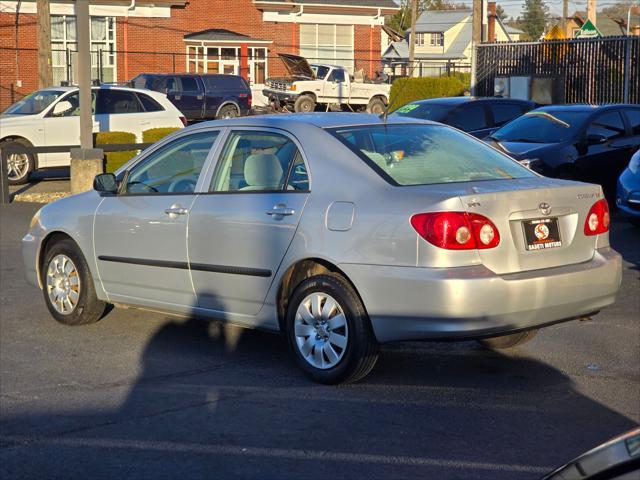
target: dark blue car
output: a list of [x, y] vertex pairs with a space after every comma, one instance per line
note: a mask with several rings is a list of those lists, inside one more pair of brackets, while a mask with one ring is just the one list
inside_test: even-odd
[[623, 171], [618, 180], [616, 204], [620, 211], [627, 215], [632, 223], [637, 226], [640, 226], [640, 149], [633, 156], [627, 168]]
[[628, 165], [632, 155], [640, 148], [640, 105], [626, 105], [619, 104], [602, 106], [584, 105], [562, 105], [542, 107], [531, 111], [516, 119], [484, 139], [535, 171], [547, 176], [601, 184], [610, 203], [615, 199], [616, 182], [621, 173]]
[[196, 121], [243, 116], [250, 114], [252, 97], [249, 85], [243, 77], [236, 75], [214, 74], [149, 74], [145, 73], [137, 76], [129, 82], [130, 86], [137, 88], [143, 88], [165, 93], [170, 101], [181, 111], [190, 122]]

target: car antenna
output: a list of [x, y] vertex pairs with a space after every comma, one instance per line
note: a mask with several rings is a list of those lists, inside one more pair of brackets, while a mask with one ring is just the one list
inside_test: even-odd
[[[389, 110], [396, 102], [389, 102], [385, 107], [383, 113], [378, 116], [386, 126], [387, 120]], [[409, 82], [408, 81], [400, 87], [395, 97], [398, 98], [399, 94], [404, 90]], [[407, 77], [404, 78], [408, 79], [412, 78], [413, 71], [417, 65], [413, 65], [411, 68]]]

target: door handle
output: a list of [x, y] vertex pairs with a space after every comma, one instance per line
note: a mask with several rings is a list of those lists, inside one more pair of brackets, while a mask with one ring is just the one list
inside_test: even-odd
[[291, 208], [286, 207], [286, 205], [278, 204], [273, 207], [273, 209], [268, 210], [265, 212], [267, 215], [274, 216], [288, 216], [293, 215], [295, 214], [295, 210]]
[[176, 100], [181, 100], [181, 96], [179, 95], [175, 95], [174, 98]]
[[179, 215], [185, 215], [188, 213], [188, 209], [184, 207], [175, 204], [170, 207], [166, 209], [165, 208], [165, 213], [171, 217], [173, 218]]
[[204, 97], [201, 95], [199, 95], [195, 98], [197, 98], [197, 100], [203, 100]]

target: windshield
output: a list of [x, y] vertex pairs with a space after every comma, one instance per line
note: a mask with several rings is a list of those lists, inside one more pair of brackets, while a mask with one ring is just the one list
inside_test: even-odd
[[413, 118], [436, 121], [441, 121], [445, 116], [445, 115], [451, 111], [452, 107], [447, 105], [428, 103], [411, 103], [403, 106], [394, 111], [391, 116], [409, 117]]
[[310, 65], [312, 72], [313, 70], [314, 76], [318, 79], [324, 79], [329, 71], [329, 67], [317, 65]]
[[587, 111], [554, 111], [550, 112], [539, 110], [533, 110], [514, 120], [492, 134], [492, 138], [497, 141], [508, 142], [551, 143], [556, 143], [571, 140], [575, 136], [585, 120], [592, 113]]
[[438, 125], [412, 124], [396, 124], [359, 127], [338, 128], [329, 130], [364, 160], [391, 184], [398, 185], [420, 185], [534, 177], [533, 173], [513, 160], [485, 144], [451, 128]]
[[12, 105], [3, 112], [3, 114], [12, 115], [33, 115], [41, 113], [57, 99], [66, 92], [62, 91], [52, 90], [40, 90], [42, 91], [37, 91], [25, 97]]

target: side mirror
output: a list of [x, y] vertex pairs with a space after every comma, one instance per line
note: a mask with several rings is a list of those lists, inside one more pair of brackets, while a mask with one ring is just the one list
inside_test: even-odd
[[602, 144], [606, 143], [607, 139], [604, 135], [596, 134], [589, 134], [586, 139], [587, 141], [587, 145], [595, 145]]
[[118, 190], [118, 183], [116, 177], [113, 173], [103, 173], [95, 176], [93, 184], [93, 187], [97, 192], [102, 193], [116, 194]]
[[66, 100], [65, 100], [58, 102], [54, 107], [52, 114], [55, 116], [59, 116], [70, 111], [73, 107], [72, 103]]

